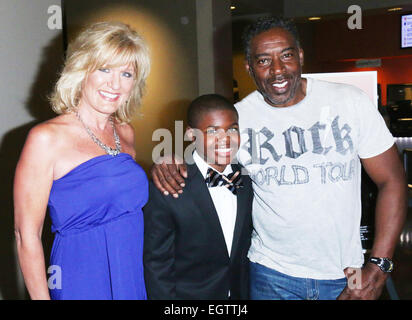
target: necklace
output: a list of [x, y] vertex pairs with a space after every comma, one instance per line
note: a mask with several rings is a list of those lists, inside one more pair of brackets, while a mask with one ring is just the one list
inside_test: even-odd
[[109, 120], [113, 129], [113, 133], [116, 147], [116, 149], [114, 149], [101, 142], [87, 126], [82, 120], [78, 112], [76, 112], [76, 115], [79, 120], [82, 124], [88, 134], [95, 143], [100, 147], [108, 154], [112, 156], [114, 156], [118, 155], [121, 151], [121, 146], [119, 137], [117, 134], [115, 127], [114, 122], [112, 117], [109, 118]]

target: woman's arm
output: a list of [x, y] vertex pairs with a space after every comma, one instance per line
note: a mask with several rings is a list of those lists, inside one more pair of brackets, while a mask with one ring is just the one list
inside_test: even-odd
[[29, 294], [32, 299], [50, 299], [48, 288], [43, 248], [41, 238], [42, 230], [50, 191], [53, 180], [53, 168], [54, 164], [53, 160], [52, 141], [58, 137], [53, 136], [49, 126], [46, 124], [40, 124], [32, 129], [28, 136], [16, 168], [14, 183], [14, 206], [15, 232], [19, 262]]

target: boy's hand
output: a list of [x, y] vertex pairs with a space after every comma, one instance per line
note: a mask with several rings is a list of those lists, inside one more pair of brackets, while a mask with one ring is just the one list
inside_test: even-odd
[[178, 194], [183, 192], [182, 188], [185, 186], [184, 178], [187, 178], [187, 168], [183, 161], [173, 156], [164, 156], [162, 162], [158, 162], [153, 165], [151, 169], [151, 173], [153, 182], [158, 189], [165, 195], [172, 194], [174, 198], [178, 198]]

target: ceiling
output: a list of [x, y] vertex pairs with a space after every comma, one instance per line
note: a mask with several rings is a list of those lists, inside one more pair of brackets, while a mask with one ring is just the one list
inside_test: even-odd
[[355, 2], [362, 10], [362, 14], [388, 14], [387, 8], [401, 7], [402, 11], [392, 12], [398, 14], [405, 12], [412, 12], [412, 0], [326, 0], [231, 0], [232, 5], [237, 8], [231, 11], [234, 19], [247, 16], [255, 16], [272, 14], [273, 15], [280, 15], [300, 20], [304, 20], [312, 16], [320, 16], [323, 18], [331, 18], [340, 17], [344, 15], [348, 15], [348, 8]]

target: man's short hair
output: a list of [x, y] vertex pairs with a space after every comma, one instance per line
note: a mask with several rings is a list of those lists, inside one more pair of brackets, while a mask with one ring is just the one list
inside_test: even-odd
[[281, 28], [291, 33], [295, 41], [297, 47], [300, 48], [299, 35], [296, 26], [292, 20], [285, 18], [277, 16], [273, 17], [266, 17], [260, 18], [251, 24], [246, 27], [243, 33], [242, 38], [243, 45], [246, 58], [249, 63], [250, 61], [250, 48], [252, 39], [257, 35], [264, 32], [274, 28]]
[[187, 114], [187, 119], [188, 125], [192, 128], [197, 128], [199, 121], [202, 117], [206, 113], [218, 110], [229, 110], [233, 111], [238, 118], [238, 114], [236, 109], [232, 103], [229, 100], [222, 96], [217, 94], [205, 94], [207, 95], [202, 95], [197, 98], [193, 100], [189, 106]]

